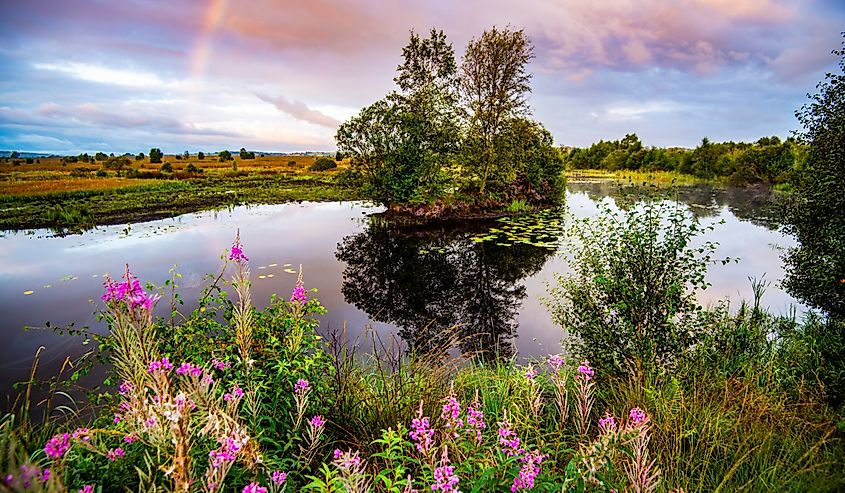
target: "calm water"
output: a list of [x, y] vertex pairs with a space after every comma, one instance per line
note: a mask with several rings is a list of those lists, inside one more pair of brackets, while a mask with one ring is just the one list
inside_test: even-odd
[[[253, 301], [262, 306], [273, 292], [289, 294], [297, 276], [285, 271], [303, 264], [306, 286], [319, 289], [318, 298], [329, 309], [320, 328], [325, 334], [346, 325], [352, 339], [368, 325], [381, 334], [398, 334], [409, 347], [428, 347], [448, 340], [443, 328], [457, 326], [455, 348], [465, 353], [495, 348], [502, 353], [529, 356], [559, 351], [561, 335], [541, 301], [555, 272], [566, 272], [566, 261], [552, 249], [503, 241], [472, 241], [502, 223], [493, 222], [457, 225], [436, 229], [391, 228], [369, 218], [382, 209], [359, 203], [305, 203], [234, 208], [229, 211], [205, 212], [141, 224], [100, 228], [82, 235], [53, 238], [48, 231], [5, 233], [0, 240], [0, 324], [0, 396], [9, 395], [13, 382], [26, 379], [35, 351], [43, 345], [39, 375], [54, 375], [68, 355], [80, 355], [87, 349], [75, 338], [58, 336], [50, 330], [23, 330], [23, 326], [87, 326], [103, 331], [95, 316], [105, 273], [119, 278], [127, 261], [143, 282], [164, 283], [172, 266], [182, 275], [180, 291], [189, 310], [205, 282], [204, 275], [217, 271], [238, 227], [253, 276]], [[765, 277], [774, 283], [782, 277], [781, 250], [794, 242], [780, 233], [763, 193], [697, 187], [681, 190], [677, 197], [706, 222], [723, 221], [711, 238], [719, 242], [718, 256], [740, 257], [740, 263], [711, 267], [708, 279], [713, 286], [699, 298], [706, 304], [727, 298], [735, 301], [752, 296], [748, 276]], [[613, 183], [570, 183], [566, 207], [578, 217], [595, 214], [599, 199], [626, 204]], [[796, 302], [774, 284], [763, 301], [775, 312], [787, 312]], [[556, 236], [565, 213], [549, 216], [543, 235]], [[159, 311], [167, 310], [164, 299]]]

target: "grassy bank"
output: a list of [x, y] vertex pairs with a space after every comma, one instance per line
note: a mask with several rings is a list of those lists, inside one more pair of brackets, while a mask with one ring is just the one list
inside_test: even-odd
[[[0, 167], [0, 229], [7, 230], [50, 228], [60, 231], [77, 231], [97, 225], [126, 223], [162, 218], [212, 208], [251, 203], [255, 204], [276, 203], [297, 200], [345, 200], [358, 198], [354, 190], [338, 186], [334, 178], [336, 171], [316, 172], [308, 170], [314, 159], [310, 157], [272, 156], [235, 164], [212, 161], [171, 163], [172, 172], [160, 172], [161, 165], [134, 161], [131, 167], [120, 171], [101, 169], [104, 176], [97, 177], [92, 170], [82, 172], [70, 170], [55, 159], [11, 168], [8, 162]], [[188, 165], [205, 165], [201, 173], [189, 173], [185, 171]]]
[[727, 185], [726, 180], [719, 178], [705, 179], [693, 175], [680, 173], [675, 171], [663, 171], [659, 170], [649, 171], [618, 170], [613, 171], [598, 169], [573, 169], [567, 171], [567, 178], [574, 181], [583, 180], [613, 180], [637, 183], [647, 183], [665, 186], [680, 186], [704, 184], [721, 185]]

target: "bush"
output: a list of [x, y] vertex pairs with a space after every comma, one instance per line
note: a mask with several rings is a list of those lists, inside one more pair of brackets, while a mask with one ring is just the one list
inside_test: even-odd
[[106, 177], [108, 176], [108, 172], [104, 169], [100, 168], [102, 169], [98, 169], [95, 174], [98, 177]]
[[186, 166], [185, 171], [189, 173], [200, 173], [201, 171], [200, 169], [196, 167], [193, 163], [190, 163]]
[[70, 176], [73, 177], [89, 177], [91, 173], [96, 170], [92, 168], [82, 167], [76, 167], [71, 171]]
[[313, 164], [307, 168], [311, 171], [325, 171], [331, 169], [337, 168], [337, 163], [333, 159], [326, 157], [322, 156], [317, 158]]
[[168, 162], [166, 162], [161, 166], [160, 171], [164, 173], [172, 173], [173, 171], [172, 165]]
[[150, 163], [156, 164], [162, 162], [163, 155], [162, 151], [158, 148], [151, 148], [149, 154], [150, 159]]
[[551, 297], [547, 302], [556, 323], [576, 338], [572, 343], [576, 353], [593, 361], [599, 368], [617, 374], [640, 373], [673, 365], [699, 338], [703, 329], [700, 317], [701, 308], [695, 301], [695, 292], [707, 288], [705, 276], [708, 265], [713, 262], [714, 243], [708, 241], [695, 248], [690, 243], [714, 226], [702, 227], [697, 219], [676, 203], [646, 197], [627, 211], [612, 211], [606, 203], [595, 218], [575, 220], [568, 235], [573, 244], [571, 259], [572, 274], [557, 275], [557, 285], [550, 290]]

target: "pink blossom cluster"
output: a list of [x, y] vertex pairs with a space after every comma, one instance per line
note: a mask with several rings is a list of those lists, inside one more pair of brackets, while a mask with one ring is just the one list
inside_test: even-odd
[[108, 460], [111, 461], [115, 461], [125, 456], [125, 452], [122, 448], [118, 447], [117, 448], [109, 450], [107, 454]]
[[298, 394], [302, 394], [309, 390], [310, 390], [310, 384], [307, 380], [303, 379], [299, 379], [294, 386], [294, 393]]
[[271, 479], [274, 484], [277, 485], [281, 485], [286, 482], [287, 478], [287, 472], [273, 471], [271, 475]]
[[231, 248], [230, 254], [228, 258], [236, 262], [245, 262], [249, 260], [245, 255], [243, 251], [238, 234]]
[[533, 384], [538, 373], [536, 369], [532, 366], [528, 366], [525, 370], [524, 372], [524, 376], [527, 381], [531, 384]]
[[224, 401], [228, 401], [238, 399], [243, 396], [243, 390], [235, 384], [231, 392], [224, 394]]
[[640, 407], [636, 407], [631, 409], [629, 415], [631, 420], [634, 425], [638, 425], [645, 421], [647, 417], [646, 413]]
[[228, 437], [221, 440], [222, 444], [220, 448], [213, 450], [209, 453], [209, 456], [212, 467], [217, 468], [221, 466], [225, 462], [231, 462], [235, 460], [237, 454], [243, 447], [246, 443], [246, 439], [241, 440], [236, 438]]
[[173, 365], [169, 361], [168, 357], [164, 357], [158, 361], [154, 361], [150, 362], [148, 369], [149, 373], [163, 372], [169, 371], [173, 369]]
[[420, 408], [418, 417], [413, 419], [411, 425], [411, 430], [409, 433], [410, 438], [415, 442], [416, 449], [422, 454], [427, 455], [433, 445], [434, 430], [430, 427], [429, 418], [422, 416], [422, 408]]
[[556, 354], [557, 355], [550, 355], [547, 360], [548, 363], [552, 368], [555, 372], [558, 372], [564, 363], [563, 359], [560, 355]]
[[290, 300], [290, 302], [297, 302], [303, 305], [307, 304], [307, 296], [306, 291], [303, 285], [297, 284], [292, 293]]
[[457, 429], [463, 427], [464, 423], [460, 416], [461, 405], [451, 390], [442, 408], [441, 418], [446, 421], [445, 428], [454, 430], [457, 433]]
[[318, 415], [314, 415], [308, 422], [308, 423], [312, 428], [316, 429], [324, 427], [325, 421], [322, 416]]
[[618, 428], [617, 427], [614, 417], [607, 412], [604, 417], [599, 420], [599, 425], [600, 431], [604, 433], [614, 431]]
[[183, 363], [176, 371], [177, 374], [182, 375], [195, 377], [199, 377], [202, 375], [203, 371], [202, 367], [188, 363]]
[[510, 423], [505, 419], [500, 423], [498, 431], [499, 438], [499, 442], [508, 457], [517, 456], [522, 454], [526, 451], [520, 447], [521, 442], [517, 435], [510, 429]]
[[589, 361], [585, 360], [582, 364], [577, 367], [578, 377], [582, 378], [586, 381], [588, 381], [594, 377], [595, 373], [594, 369], [590, 366]]
[[524, 455], [520, 460], [523, 464], [519, 473], [514, 479], [511, 490], [514, 493], [518, 491], [530, 490], [534, 488], [535, 478], [540, 474], [540, 465], [546, 456], [535, 450]]
[[434, 483], [431, 487], [431, 491], [453, 492], [460, 493], [459, 488], [458, 490], [459, 478], [454, 473], [454, 466], [444, 464], [434, 469]]
[[78, 490], [78, 493], [92, 493], [94, 492], [93, 485], [85, 485], [84, 487]]
[[[38, 466], [32, 465], [22, 465], [20, 468], [20, 474], [16, 477], [11, 474], [7, 474], [0, 482], [0, 486], [8, 487], [8, 491], [17, 491], [28, 490], [33, 487], [37, 490], [41, 490], [35, 485], [39, 482], [46, 483], [50, 480], [51, 474], [51, 470], [47, 468], [42, 470]], [[5, 488], [3, 491], [7, 491]]]
[[470, 404], [467, 409], [467, 415], [466, 420], [467, 426], [466, 433], [475, 433], [476, 437], [476, 441], [479, 445], [482, 440], [482, 430], [487, 428], [484, 422], [484, 415], [482, 411], [476, 409], [476, 405]]
[[348, 471], [355, 468], [361, 464], [361, 459], [358, 450], [353, 452], [350, 448], [348, 451], [344, 452], [339, 449], [335, 449], [333, 454], [334, 460], [333, 462], [336, 467], [343, 470]]
[[90, 431], [88, 428], [78, 428], [72, 432], [71, 438], [85, 442], [89, 442], [91, 438]]
[[220, 361], [216, 359], [212, 359], [212, 366], [216, 369], [222, 371], [229, 369], [231, 366], [230, 362], [226, 361]]
[[253, 482], [243, 488], [243, 493], [267, 493], [267, 488], [263, 487], [256, 483]]
[[45, 444], [44, 449], [48, 458], [54, 459], [58, 459], [64, 456], [69, 449], [71, 444], [70, 441], [71, 436], [67, 433], [59, 434], [54, 436]]
[[119, 393], [122, 395], [126, 395], [133, 391], [134, 389], [134, 385], [130, 382], [123, 380], [119, 387]]
[[128, 304], [132, 308], [142, 307], [149, 311], [155, 303], [161, 296], [157, 294], [149, 295], [142, 288], [139, 280], [132, 275], [127, 268], [126, 273], [124, 276], [125, 281], [121, 282], [117, 282], [109, 277], [106, 278], [104, 285], [106, 292], [101, 297], [102, 301], [107, 303], [113, 301], [122, 301]]

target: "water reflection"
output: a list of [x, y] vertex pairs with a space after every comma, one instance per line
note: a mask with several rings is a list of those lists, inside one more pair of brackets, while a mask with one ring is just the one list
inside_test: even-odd
[[[676, 200], [688, 206], [692, 214], [701, 219], [716, 217], [726, 208], [737, 218], [771, 230], [777, 230], [781, 224], [776, 197], [769, 187], [715, 187], [711, 185], [698, 185], [694, 186], [684, 186], [662, 191], [669, 198]], [[606, 197], [611, 198], [617, 207], [627, 209], [640, 198], [644, 188], [630, 183], [601, 180], [602, 181], [576, 181], [568, 184], [568, 191], [576, 193], [585, 193], [591, 200], [598, 201]]]
[[518, 327], [517, 317], [527, 290], [522, 280], [539, 272], [553, 255], [551, 250], [524, 244], [503, 245], [490, 242], [472, 242], [474, 235], [485, 233], [498, 224], [489, 222], [451, 226], [447, 229], [414, 229], [387, 225], [375, 218], [364, 232], [348, 236], [338, 245], [337, 258], [346, 264], [343, 274], [342, 291], [347, 302], [368, 313], [373, 320], [395, 325], [411, 351], [424, 352], [450, 345], [448, 339], [455, 338], [462, 354], [487, 359], [498, 357], [509, 358], [514, 354], [514, 339]]

